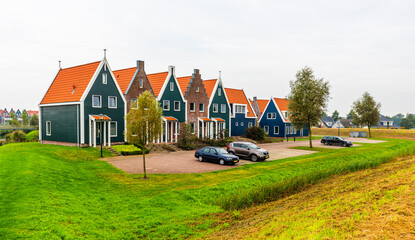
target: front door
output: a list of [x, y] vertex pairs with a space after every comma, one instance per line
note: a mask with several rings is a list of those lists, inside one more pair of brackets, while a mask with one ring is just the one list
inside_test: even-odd
[[102, 126], [102, 122], [97, 122], [96, 125], [96, 144], [99, 145], [101, 144], [101, 134]]

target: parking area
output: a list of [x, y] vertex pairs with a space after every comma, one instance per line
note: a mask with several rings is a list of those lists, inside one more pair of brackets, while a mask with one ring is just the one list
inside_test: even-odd
[[[146, 156], [146, 168], [148, 173], [200, 173], [234, 168], [246, 164], [253, 164], [250, 160], [241, 159], [239, 163], [233, 166], [226, 165], [224, 166], [214, 163], [204, 162], [198, 162], [194, 155], [195, 151], [178, 151], [180, 152], [160, 153], [151, 153]], [[260, 147], [269, 150], [270, 158], [266, 161], [274, 161], [280, 159], [316, 153], [314, 151], [291, 149], [292, 147], [301, 146], [308, 146], [309, 142], [307, 141], [299, 141], [295, 142], [285, 142], [277, 143], [259, 144]], [[125, 156], [107, 158], [103, 160], [126, 172], [135, 174], [143, 172], [143, 168], [142, 155], [137, 156]], [[344, 138], [353, 142], [372, 143], [377, 143], [383, 141], [372, 140], [360, 138], [359, 139], [349, 138]], [[312, 145], [316, 147], [335, 148], [342, 148], [337, 146], [326, 146], [321, 144], [319, 140], [314, 140]]]

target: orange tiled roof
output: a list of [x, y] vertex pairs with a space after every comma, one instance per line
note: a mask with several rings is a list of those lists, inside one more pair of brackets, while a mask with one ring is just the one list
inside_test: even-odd
[[42, 100], [41, 104], [58, 103], [80, 101], [83, 94], [99, 65], [100, 61], [91, 63], [77, 66], [63, 69], [60, 70], [49, 88], [47, 92]]
[[137, 69], [136, 67], [131, 67], [133, 68], [129, 68], [113, 71], [113, 73], [123, 94], [126, 94], [126, 92], [130, 83], [132, 80]]
[[225, 120], [221, 118], [211, 118], [214, 120], [220, 122], [225, 122]]
[[107, 116], [105, 115], [99, 116], [101, 115], [91, 115], [91, 117], [92, 117], [96, 120], [102, 120], [109, 121], [112, 119]]
[[147, 76], [151, 86], [152, 86], [152, 88], [156, 97], [158, 97], [158, 96], [165, 81], [168, 75], [168, 72], [163, 72], [159, 73], [149, 74]]
[[217, 79], [213, 79], [211, 80], [204, 80], [203, 83], [205, 87], [208, 97], [209, 98], [210, 98], [217, 81]]
[[274, 100], [278, 107], [280, 111], [288, 111], [288, 107], [289, 101], [288, 99], [276, 98], [274, 98]]
[[185, 91], [186, 92], [189, 85], [190, 79], [191, 81], [192, 76], [188, 76], [186, 77], [181, 77], [177, 78], [179, 85], [181, 89], [183, 95], [185, 95]]
[[172, 117], [162, 117], [167, 121], [178, 121], [176, 118]]
[[209, 121], [213, 121], [211, 119], [203, 117], [200, 117], [201, 120], [211, 122]]
[[28, 110], [30, 111], [27, 111], [28, 116], [30, 116], [35, 115], [33, 114], [39, 115], [39, 111], [34, 111]]
[[248, 113], [247, 116], [250, 117], [255, 117], [255, 115], [252, 108], [251, 108], [249, 103], [243, 90], [241, 89], [237, 89], [225, 88], [226, 94], [230, 103], [242, 104], [246, 104], [247, 106]]
[[257, 102], [260, 112], [263, 113], [264, 113], [266, 107], [269, 101], [270, 100], [258, 99], [257, 98]]

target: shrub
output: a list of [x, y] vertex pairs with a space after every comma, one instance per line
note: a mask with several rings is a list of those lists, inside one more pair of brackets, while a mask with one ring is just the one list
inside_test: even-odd
[[176, 149], [172, 146], [170, 145], [172, 144], [164, 144], [160, 147], [163, 147], [161, 148], [167, 151], [172, 152], [176, 151]]
[[256, 141], [260, 141], [265, 140], [265, 133], [263, 129], [259, 126], [254, 126], [247, 128], [245, 131], [246, 136], [251, 139]]
[[188, 124], [184, 123], [182, 126], [180, 133], [180, 136], [177, 143], [177, 146], [182, 149], [187, 150], [192, 150], [196, 149], [196, 147], [195, 142], [197, 141], [197, 137], [193, 134], [191, 132], [191, 126]]
[[26, 140], [29, 141], [38, 141], [39, 139], [39, 130], [37, 130], [29, 132], [26, 136]]
[[11, 142], [13, 139], [13, 134], [11, 133], [9, 133], [4, 136], [6, 141], [7, 142]]
[[26, 135], [23, 131], [19, 130], [18, 131], [14, 131], [13, 134], [13, 140], [17, 142], [22, 142], [26, 141]]
[[[113, 148], [113, 149], [122, 155], [141, 155], [143, 153], [142, 149], [137, 147], [133, 145], [116, 145], [111, 147]], [[148, 150], [146, 150], [146, 153], [148, 153]]]

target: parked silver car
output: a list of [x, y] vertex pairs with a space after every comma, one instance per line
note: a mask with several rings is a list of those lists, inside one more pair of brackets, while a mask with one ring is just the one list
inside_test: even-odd
[[240, 157], [245, 157], [249, 158], [254, 162], [258, 161], [259, 160], [264, 160], [268, 158], [269, 158], [269, 153], [267, 150], [263, 149], [252, 143], [248, 142], [232, 142], [227, 147], [227, 151], [232, 154], [236, 155]]

